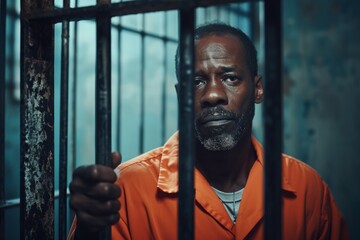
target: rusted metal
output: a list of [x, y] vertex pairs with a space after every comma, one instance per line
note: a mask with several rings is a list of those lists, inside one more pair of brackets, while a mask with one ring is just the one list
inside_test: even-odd
[[179, 104], [179, 174], [178, 221], [178, 239], [183, 240], [183, 239], [188, 240], [194, 239], [194, 150], [194, 92], [193, 86], [194, 72], [194, 38], [195, 16], [195, 10], [191, 5], [191, 0], [190, 0], [188, 6], [184, 6], [180, 11], [179, 28], [180, 68], [179, 91], [180, 91]]
[[[74, 21], [75, 20], [91, 19], [95, 18], [100, 14], [112, 17], [117, 16], [121, 16], [133, 14], [144, 13], [158, 11], [163, 11], [174, 10], [182, 8], [185, 0], [158, 0], [156, 1], [129, 1], [109, 4], [103, 4], [101, 5], [67, 9], [57, 9], [53, 11], [42, 11], [32, 12], [27, 15], [27, 18], [31, 20], [40, 19], [55, 23], [60, 22], [64, 20]], [[216, 5], [220, 5], [230, 3], [254, 2], [258, 2], [260, 0], [198, 0], [193, 2], [193, 7], [204, 7]]]
[[[96, 153], [96, 162], [106, 165], [111, 166], [110, 156], [111, 146], [111, 46], [110, 17], [101, 15], [97, 19], [97, 45], [96, 68], [96, 141], [97, 139], [96, 146], [97, 146]], [[104, 4], [103, 1], [99, 1], [99, 4]]]
[[[1, 205], [0, 206], [1, 209], [6, 209], [15, 208], [19, 206], [20, 204], [20, 198], [15, 198], [11, 199], [8, 199]], [[55, 200], [59, 198], [59, 191], [57, 190], [55, 190], [54, 194], [54, 198]], [[67, 192], [67, 196], [69, 196], [69, 194], [71, 193]]]
[[[67, 218], [67, 177], [68, 155], [68, 108], [69, 86], [69, 21], [65, 20], [62, 23], [62, 32], [61, 65], [61, 76], [60, 119], [60, 143], [59, 156], [60, 154], [59, 163], [59, 213], [58, 211], [59, 217], [58, 225], [59, 227], [58, 232], [59, 240], [65, 240], [67, 236], [66, 234]], [[70, 0], [63, 0], [63, 8], [70, 8]]]
[[[54, 28], [51, 23], [44, 21], [37, 21], [30, 22], [22, 17], [21, 22], [21, 121], [21, 186], [20, 197], [21, 201], [20, 208], [20, 219], [21, 239], [54, 239], [54, 125], [54, 70], [53, 66], [54, 62]], [[54, 7], [52, 0], [21, 0], [21, 6], [22, 16], [36, 10], [52, 10]]]
[[[5, 60], [6, 40], [5, 35], [6, 37], [6, 0], [1, 0], [0, 7], [0, 205], [3, 205], [5, 202], [5, 79], [5, 72], [6, 64]], [[5, 239], [5, 229], [4, 225], [5, 219], [4, 214], [4, 210], [0, 208], [0, 239]]]
[[[96, 20], [97, 42], [96, 71], [96, 163], [110, 166], [112, 165], [111, 160], [111, 20], [110, 16], [103, 14], [105, 15], [99, 15]], [[99, 239], [111, 239], [111, 234], [110, 227], [106, 227], [104, 230], [100, 231]], [[110, 5], [110, 0], [98, 0], [97, 2], [98, 6], [106, 6]]]
[[265, 3], [265, 88], [265, 99], [263, 107], [265, 134], [264, 133], [265, 164], [265, 239], [281, 239], [282, 216], [281, 199], [281, 181], [282, 171], [281, 167], [282, 139], [282, 50], [282, 39], [281, 16], [281, 0], [267, 0]]

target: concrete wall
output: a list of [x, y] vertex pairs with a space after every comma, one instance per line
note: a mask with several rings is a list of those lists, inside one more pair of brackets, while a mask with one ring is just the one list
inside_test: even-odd
[[360, 137], [360, 39], [360, 1], [356, 0], [343, 1], [335, 0], [293, 0], [283, 1], [284, 43], [284, 68], [285, 72], [284, 93], [285, 119], [284, 144], [285, 152], [299, 158], [313, 167], [322, 175], [332, 191], [339, 206], [349, 225], [352, 239], [360, 239], [359, 227], [360, 223], [360, 173], [360, 160], [358, 160]]

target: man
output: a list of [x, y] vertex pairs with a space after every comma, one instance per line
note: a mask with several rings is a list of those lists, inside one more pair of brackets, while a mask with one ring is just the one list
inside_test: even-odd
[[[263, 153], [262, 147], [251, 134], [255, 103], [261, 103], [263, 99], [263, 88], [261, 76], [257, 72], [256, 50], [247, 36], [239, 30], [223, 24], [209, 24], [196, 29], [195, 50], [196, 57], [194, 86], [195, 92], [195, 129], [197, 138], [195, 160], [195, 239], [262, 239], [264, 234]], [[70, 186], [71, 194], [70, 204], [77, 214], [77, 229], [73, 226], [70, 235], [78, 239], [90, 239], [103, 226], [112, 224], [112, 239], [176, 239], [177, 234], [178, 158], [178, 136], [176, 132], [164, 146], [144, 154], [117, 167], [121, 174], [118, 179], [112, 169], [102, 166], [83, 167], [74, 171], [73, 180]], [[282, 160], [283, 172], [282, 183], [283, 205], [283, 239], [348, 239], [348, 233], [342, 217], [328, 188], [321, 178], [311, 167], [284, 154]], [[119, 159], [119, 155], [114, 155], [113, 160]]]

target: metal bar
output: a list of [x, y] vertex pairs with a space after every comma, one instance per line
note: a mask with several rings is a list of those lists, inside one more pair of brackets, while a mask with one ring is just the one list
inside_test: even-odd
[[[73, 49], [73, 70], [72, 74], [73, 78], [72, 95], [73, 99], [72, 104], [72, 124], [71, 128], [72, 136], [72, 141], [71, 160], [72, 172], [76, 167], [76, 135], [77, 105], [77, 69], [78, 71], [77, 64], [77, 45], [78, 27], [78, 23], [76, 20], [74, 23], [74, 28]], [[79, 6], [78, 5], [78, 0], [75, 0], [75, 7]]]
[[[66, 234], [67, 218], [67, 176], [68, 154], [68, 107], [69, 85], [69, 21], [65, 20], [62, 23], [62, 38], [61, 61], [61, 92], [60, 115], [60, 143], [59, 176], [59, 189], [60, 193], [59, 200], [59, 227], [58, 232], [59, 236], [59, 240], [65, 240], [67, 236]], [[63, 8], [70, 8], [70, 0], [63, 0]]]
[[162, 127], [161, 131], [162, 131], [161, 135], [162, 143], [165, 143], [166, 137], [166, 127], [167, 123], [166, 118], [166, 104], [167, 80], [167, 45], [168, 41], [166, 40], [167, 20], [167, 15], [165, 11], [164, 14], [164, 32], [163, 47], [164, 51], [163, 56], [163, 64], [164, 70], [163, 74], [164, 74], [163, 78], [162, 91], [162, 104], [161, 111]]
[[[21, 201], [20, 210], [20, 231], [21, 239], [54, 239], [54, 67], [54, 26], [50, 23], [46, 21], [38, 21], [30, 22], [23, 18], [21, 20], [21, 106], [21, 141], [21, 174], [20, 183], [21, 187], [20, 196]], [[36, 10], [46, 9], [50, 10], [54, 8], [53, 0], [39, 0], [35, 1], [21, 0], [21, 12], [22, 16]]]
[[[3, 202], [0, 206], [1, 210], [7, 209], [10, 208], [16, 207], [20, 205], [20, 198], [15, 198], [17, 199], [10, 199], [3, 201]], [[5, 233], [3, 232], [2, 232], [3, 234]], [[3, 221], [2, 223], [4, 223]], [[4, 239], [3, 237], [2, 239]]]
[[142, 17], [142, 21], [141, 42], [141, 57], [140, 61], [141, 61], [140, 65], [141, 69], [141, 73], [140, 94], [140, 117], [139, 136], [139, 152], [140, 154], [144, 152], [144, 132], [145, 112], [145, 36], [144, 32], [145, 26], [145, 16], [143, 13]]
[[[97, 42], [96, 71], [96, 163], [111, 166], [111, 92], [111, 20], [110, 16], [103, 14], [105, 15], [99, 15], [96, 20]], [[111, 239], [111, 227], [105, 227], [99, 234], [99, 239]], [[110, 0], [97, 0], [97, 5], [106, 7], [110, 5]]]
[[[16, 207], [20, 205], [20, 198], [16, 198], [12, 199], [8, 199], [3, 203], [0, 205], [0, 209], [5, 209], [12, 208]], [[59, 197], [59, 190], [55, 190], [54, 195], [54, 199], [58, 199]], [[69, 190], [70, 189], [67, 189], [67, 195], [68, 197], [70, 193]]]
[[[0, 204], [3, 204], [5, 201], [5, 80], [6, 82], [5, 73], [6, 63], [5, 59], [6, 41], [5, 35], [6, 37], [6, 0], [1, 0], [0, 5]], [[4, 211], [2, 208], [0, 211], [0, 239], [5, 239], [5, 220]]]
[[251, 24], [250, 31], [249, 35], [252, 41], [254, 41], [256, 37], [257, 30], [258, 24], [258, 22], [256, 14], [256, 9], [255, 2], [254, 4], [253, 2], [249, 4], [249, 17]]
[[220, 19], [221, 15], [220, 12], [221, 8], [220, 7], [216, 7], [215, 11], [216, 13], [216, 18], [219, 19]]
[[[163, 36], [149, 32], [144, 31], [144, 35], [145, 33], [146, 37], [149, 37], [157, 39], [164, 41], [170, 41], [168, 42], [179, 43], [177, 42], [179, 41], [174, 38], [167, 36]], [[130, 27], [123, 26], [119, 25], [121, 24], [115, 25], [112, 24], [112, 27], [119, 28], [122, 30], [129, 32], [135, 33], [138, 34], [139, 32], [138, 30], [130, 28]]]
[[179, 100], [180, 104], [179, 109], [179, 196], [178, 215], [178, 239], [185, 240], [194, 239], [194, 132], [194, 125], [193, 121], [194, 117], [194, 91], [193, 86], [194, 66], [194, 38], [195, 16], [195, 10], [190, 1], [187, 1], [188, 5], [181, 9], [179, 16], [180, 37], [179, 41], [180, 53], [180, 77], [179, 86], [180, 96]]
[[282, 227], [281, 188], [281, 177], [282, 173], [281, 168], [282, 136], [282, 49], [281, 10], [281, 0], [267, 0], [265, 3], [265, 88], [265, 99], [263, 109], [264, 113], [265, 141], [265, 226], [265, 239], [281, 239], [282, 235]]
[[[77, 106], [76, 108], [77, 102], [77, 48], [78, 22], [76, 21], [74, 22], [73, 43], [73, 70], [72, 75], [73, 79], [72, 88], [72, 104], [71, 102], [72, 108], [71, 131], [72, 135], [71, 144], [71, 154], [70, 160], [71, 172], [75, 171], [76, 165], [76, 144], [77, 134], [76, 130], [77, 112]], [[72, 210], [69, 215], [68, 221], [71, 222], [73, 219], [75, 214]], [[78, 0], [75, 0], [75, 7], [79, 6], [78, 5]]]
[[[28, 13], [25, 17], [30, 20], [42, 19], [42, 20], [54, 23], [59, 22], [66, 20], [72, 21], [79, 20], [96, 18], [99, 14], [104, 15], [111, 17], [128, 15], [132, 14], [143, 13], [158, 11], [174, 10], [182, 8], [184, 1], [182, 0], [159, 0], [155, 1], [130, 1], [117, 3], [113, 3], [109, 5], [101, 6], [90, 6], [77, 8], [63, 9], [56, 9], [52, 11], [39, 11]], [[203, 7], [216, 5], [220, 5], [230, 3], [252, 2], [256, 2], [260, 0], [221, 0], [223, 1], [215, 0], [198, 0], [194, 2], [194, 7]]]
[[122, 44], [121, 37], [122, 28], [118, 25], [119, 27], [117, 28], [118, 32], [118, 44], [117, 42], [118, 48], [118, 93], [117, 91], [118, 96], [117, 101], [118, 99], [117, 116], [117, 130], [116, 134], [117, 138], [117, 142], [116, 146], [117, 146], [119, 150], [121, 147], [121, 133], [120, 135], [121, 127], [121, 108], [122, 100], [121, 96], [122, 86], [122, 78], [121, 73], [122, 75], [121, 60], [121, 56], [122, 54], [121, 49], [122, 51], [121, 44]]

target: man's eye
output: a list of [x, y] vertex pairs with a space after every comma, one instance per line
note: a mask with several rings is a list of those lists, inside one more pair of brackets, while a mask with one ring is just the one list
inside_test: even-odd
[[229, 82], [235, 82], [239, 81], [239, 77], [235, 76], [225, 76], [224, 79], [224, 81]]
[[195, 79], [194, 82], [194, 86], [199, 86], [203, 84], [205, 82], [203, 80]]

